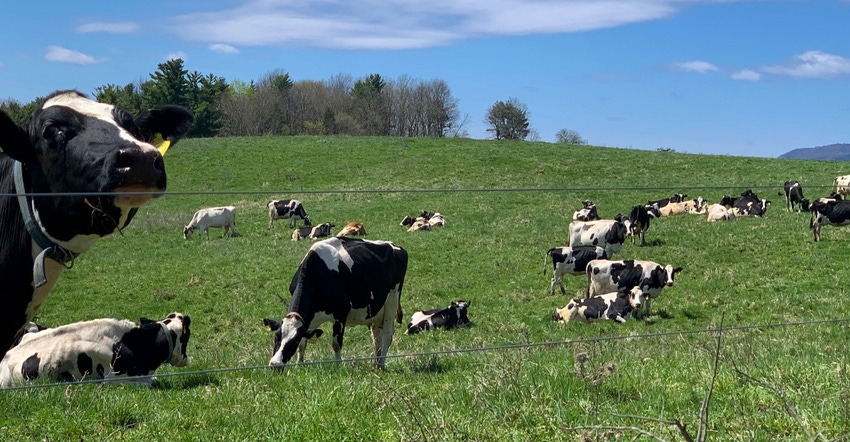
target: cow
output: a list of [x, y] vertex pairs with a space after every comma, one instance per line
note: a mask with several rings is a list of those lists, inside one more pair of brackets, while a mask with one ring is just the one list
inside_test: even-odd
[[684, 214], [688, 213], [689, 209], [689, 205], [685, 202], [670, 202], [664, 206], [659, 209], [660, 216], [666, 217], [669, 216]]
[[707, 221], [711, 222], [722, 221], [731, 221], [735, 219], [735, 215], [731, 211], [721, 204], [712, 204], [707, 207], [706, 211], [708, 214]]
[[364, 223], [358, 222], [353, 221], [346, 224], [343, 228], [336, 236], [352, 236], [356, 235], [363, 236], [367, 236], [367, 233], [363, 224]]
[[744, 216], [761, 217], [765, 215], [767, 208], [771, 203], [771, 201], [760, 198], [750, 189], [746, 189], [742, 193], [740, 198], [736, 197], [725, 196], [721, 199], [720, 204], [730, 206], [732, 213], [736, 216]]
[[659, 296], [663, 288], [673, 286], [676, 274], [682, 271], [681, 267], [675, 268], [671, 265], [662, 265], [652, 261], [636, 260], [611, 261], [607, 260], [594, 260], [589, 262], [586, 269], [587, 281], [587, 290], [586, 297], [618, 291], [638, 286], [645, 294], [645, 313], [649, 316], [651, 300]]
[[[314, 330], [308, 330], [298, 343], [298, 363], [303, 363], [307, 342], [316, 342], [323, 334], [323, 329], [316, 329]], [[281, 324], [280, 322], [272, 319], [263, 319], [263, 323], [267, 330], [274, 332], [280, 328]]]
[[833, 184], [835, 188], [835, 193], [842, 195], [842, 196], [850, 194], [850, 175], [845, 175], [841, 176], [837, 176], [835, 179]]
[[696, 199], [688, 200], [682, 202], [684, 206], [686, 213], [691, 214], [703, 214], [707, 213], [705, 200], [702, 196], [698, 196]]
[[794, 206], [798, 206], [798, 212], [803, 211], [808, 211], [810, 203], [805, 197], [804, 199], [802, 188], [798, 181], [791, 180], [784, 182], [784, 194], [786, 201], [787, 210], [790, 212], [794, 212]]
[[619, 323], [624, 323], [634, 310], [639, 309], [645, 295], [638, 286], [613, 292], [597, 295], [585, 299], [577, 298], [570, 301], [564, 308], [555, 310], [552, 317], [553, 321], [568, 322], [575, 320], [582, 322], [593, 322], [605, 320], [613, 320]]
[[223, 237], [230, 236], [234, 237], [239, 235], [235, 229], [236, 224], [235, 215], [235, 206], [226, 206], [224, 207], [218, 207], [204, 208], [197, 211], [188, 225], [184, 227], [183, 232], [184, 239], [188, 239], [197, 229], [199, 239], [205, 232], [207, 239], [210, 239], [208, 228], [224, 228]]
[[314, 239], [322, 238], [330, 236], [331, 232], [335, 225], [330, 223], [322, 223], [318, 225], [298, 228], [294, 230], [291, 236], [292, 241], [296, 241], [307, 238]]
[[842, 226], [850, 224], [850, 200], [833, 199], [825, 202], [818, 201], [814, 201], [811, 206], [812, 216], [810, 222], [810, 227], [813, 231], [815, 243], [820, 241], [820, 230], [823, 225]]
[[446, 221], [444, 216], [438, 212], [436, 212], [431, 215], [431, 216], [427, 218], [428, 220], [428, 224], [432, 227], [444, 226], [446, 225]]
[[[153, 144], [164, 150], [175, 143], [190, 129], [193, 119], [191, 112], [179, 106], [157, 106], [142, 112], [134, 119], [124, 110], [115, 106], [96, 102], [76, 91], [59, 91], [49, 95], [39, 103], [27, 122], [18, 127], [6, 112], [0, 111], [0, 264], [0, 285], [3, 291], [3, 307], [0, 313], [0, 358], [13, 343], [16, 335], [36, 314], [63, 270], [72, 266], [76, 257], [90, 248], [101, 237], [120, 231], [130, 223], [138, 208], [166, 190], [167, 178], [162, 155]], [[47, 194], [65, 194], [53, 198]]]
[[550, 288], [550, 294], [554, 296], [556, 283], [560, 286], [561, 293], [566, 294], [565, 287], [563, 281], [563, 275], [567, 274], [578, 275], [584, 275], [587, 264], [592, 260], [597, 259], [608, 259], [608, 255], [604, 248], [595, 246], [582, 246], [578, 247], [558, 247], [550, 248], [544, 256], [544, 276], [546, 262], [551, 255], [553, 270], [553, 275]]
[[429, 231], [432, 230], [432, 226], [426, 218], [422, 217], [412, 218], [409, 216], [405, 216], [401, 222], [400, 225], [404, 227], [408, 227], [407, 231], [411, 232], [423, 230]]
[[596, 206], [593, 202], [589, 200], [582, 201], [583, 208], [578, 211], [574, 212], [573, 216], [573, 220], [582, 221], [590, 221], [599, 220], [600, 218], [598, 214]]
[[329, 321], [333, 321], [332, 346], [337, 360], [341, 360], [341, 353], [345, 328], [352, 325], [368, 325], [371, 330], [375, 351], [375, 366], [383, 369], [388, 349], [392, 342], [394, 331], [394, 320], [401, 324], [402, 315], [400, 299], [408, 263], [408, 254], [404, 249], [389, 242], [343, 237], [334, 237], [314, 243], [302, 260], [291, 281], [289, 290], [292, 295], [288, 312], [274, 330], [274, 350], [268, 366], [281, 369], [287, 364], [310, 331]]
[[437, 328], [450, 329], [456, 327], [461, 327], [466, 325], [470, 322], [468, 316], [468, 308], [471, 302], [459, 300], [451, 302], [449, 308], [439, 308], [414, 312], [407, 326], [406, 334], [412, 334]]
[[688, 195], [679, 193], [680, 194], [675, 194], [670, 197], [658, 200], [651, 200], [647, 202], [646, 206], [651, 206], [654, 204], [658, 205], [659, 209], [667, 205], [672, 202], [672, 203], [676, 203], [683, 202]]
[[313, 225], [305, 210], [301, 201], [293, 199], [285, 199], [283, 200], [276, 200], [270, 201], [267, 205], [269, 212], [269, 229], [273, 228], [273, 222], [278, 219], [289, 219], [289, 228], [294, 228], [297, 220], [302, 220], [305, 227]]
[[599, 220], [587, 222], [575, 221], [571, 222], [569, 226], [569, 247], [590, 246], [598, 246], [604, 248], [609, 257], [621, 251], [627, 232], [627, 228], [624, 222], [624, 217], [619, 214], [612, 220]]
[[647, 206], [637, 205], [633, 206], [630, 212], [627, 223], [627, 236], [631, 236], [633, 245], [636, 241], [635, 237], [640, 237], [640, 246], [645, 246], [645, 232], [650, 228], [650, 218], [655, 217], [654, 214], [661, 213], [657, 208], [657, 204], [653, 204], [648, 211]]
[[153, 321], [142, 317], [138, 325], [132, 321], [107, 318], [79, 322], [24, 335], [18, 345], [9, 350], [0, 363], [0, 387], [8, 387], [37, 379], [64, 382], [94, 379], [114, 380], [151, 386], [152, 374], [165, 362], [177, 367], [187, 366], [189, 359], [186, 352], [190, 336], [190, 316], [174, 312], [161, 321]]

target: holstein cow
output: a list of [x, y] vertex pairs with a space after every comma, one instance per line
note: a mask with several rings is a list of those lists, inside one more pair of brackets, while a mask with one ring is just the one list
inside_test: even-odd
[[709, 222], [724, 221], [731, 221], [735, 219], [735, 215], [728, 209], [724, 205], [718, 204], [713, 204], [708, 206], [706, 210], [708, 214], [707, 219]]
[[598, 246], [604, 248], [609, 257], [621, 250], [627, 233], [627, 228], [624, 222], [624, 217], [618, 213], [614, 220], [599, 220], [587, 222], [575, 221], [571, 222], [569, 226], [569, 233], [570, 237], [569, 244], [570, 247], [588, 246]]
[[796, 181], [786, 181], [784, 184], [784, 193], [786, 200], [786, 207], [789, 212], [793, 212], [795, 205], [799, 206], [798, 211], [809, 211], [809, 201], [804, 197], [801, 185]]
[[357, 235], [362, 236], [367, 236], [363, 223], [353, 221], [346, 224], [343, 228], [336, 236], [353, 236]]
[[573, 216], [573, 220], [582, 221], [591, 221], [600, 219], [597, 210], [596, 206], [593, 202], [589, 200], [585, 200], [583, 203], [583, 208], [578, 211], [574, 212]]
[[656, 217], [660, 215], [660, 211], [658, 208], [657, 204], [654, 204], [648, 208], [646, 206], [638, 205], [632, 207], [626, 224], [628, 228], [627, 231], [627, 236], [632, 236], [632, 244], [635, 244], [635, 237], [640, 237], [640, 246], [645, 246], [645, 232], [650, 228], [650, 218]]
[[423, 230], [428, 231], [432, 230], [432, 226], [426, 218], [422, 217], [412, 218], [406, 215], [401, 222], [400, 225], [404, 227], [408, 227], [407, 231], [411, 232]]
[[335, 225], [330, 223], [322, 223], [315, 226], [298, 228], [294, 230], [291, 236], [292, 241], [296, 241], [307, 238], [314, 239], [322, 238], [330, 236], [331, 232]]
[[393, 340], [394, 320], [401, 324], [401, 314], [400, 298], [408, 263], [408, 255], [406, 251], [390, 242], [374, 241], [343, 237], [335, 237], [314, 243], [306, 254], [292, 279], [289, 290], [292, 295], [289, 310], [274, 331], [274, 351], [268, 366], [282, 368], [292, 357], [306, 336], [325, 322], [333, 321], [332, 346], [337, 360], [341, 360], [341, 353], [345, 328], [351, 325], [367, 325], [371, 330], [375, 351], [375, 367], [383, 367], [387, 351]]
[[566, 294], [565, 287], [563, 281], [563, 275], [567, 274], [578, 275], [584, 275], [587, 264], [592, 260], [597, 259], [608, 259], [608, 254], [602, 247], [592, 246], [580, 246], [578, 247], [560, 247], [550, 248], [544, 256], [544, 276], [545, 274], [545, 263], [551, 255], [553, 269], [553, 275], [550, 288], [551, 295], [555, 295], [555, 287], [557, 283], [560, 287], [561, 293]]
[[584, 299], [572, 299], [563, 309], [556, 309], [552, 318], [555, 321], [569, 322], [575, 320], [583, 322], [593, 322], [610, 319], [620, 323], [626, 322], [632, 311], [640, 308], [644, 295], [639, 287], [632, 288], [594, 296]]
[[687, 195], [679, 193], [680, 194], [675, 194], [668, 198], [657, 200], [651, 200], [647, 202], [646, 206], [651, 206], [654, 204], [658, 204], [659, 209], [671, 203], [675, 203], [684, 202]]
[[[323, 334], [323, 330], [319, 329], [310, 330], [300, 339], [298, 346], [298, 363], [304, 362], [304, 357], [307, 343], [310, 342], [312, 343], [317, 341]], [[281, 322], [270, 319], [264, 319], [263, 322], [264, 326], [270, 331], [280, 330]]]
[[730, 206], [732, 213], [736, 216], [744, 216], [761, 217], [765, 215], [767, 208], [772, 202], [758, 197], [751, 189], [743, 191], [740, 198], [727, 196], [721, 198], [720, 204]]
[[448, 308], [439, 308], [428, 310], [414, 312], [407, 326], [406, 334], [412, 334], [437, 328], [449, 329], [466, 325], [470, 322], [468, 316], [468, 308], [471, 302], [459, 300], [460, 301], [452, 301]]
[[696, 199], [688, 200], [682, 202], [684, 206], [686, 213], [691, 214], [703, 214], [707, 213], [705, 200], [702, 196], [698, 196]]
[[235, 229], [236, 222], [235, 217], [235, 206], [226, 206], [224, 207], [216, 207], [200, 209], [196, 212], [188, 225], [184, 227], [183, 232], [184, 239], [188, 239], [197, 229], [199, 238], [204, 232], [209, 240], [209, 228], [224, 228], [223, 236], [239, 236]]
[[835, 192], [843, 196], [850, 194], [850, 175], [844, 175], [842, 176], [837, 176], [834, 181]]
[[70, 324], [24, 335], [18, 345], [9, 350], [0, 363], [0, 387], [6, 387], [37, 379], [63, 382], [90, 379], [120, 380], [150, 386], [154, 371], [165, 362], [181, 368], [189, 363], [186, 350], [190, 336], [190, 317], [174, 312], [158, 323], [142, 317], [139, 325], [129, 320], [107, 319], [98, 319]]
[[[178, 106], [160, 106], [144, 111], [134, 119], [125, 111], [114, 106], [95, 102], [75, 91], [61, 91], [49, 95], [35, 110], [27, 123], [17, 126], [6, 113], [0, 111], [0, 261], [0, 283], [3, 307], [0, 312], [0, 358], [6, 352], [23, 326], [34, 317], [63, 270], [73, 265], [75, 257], [89, 249], [100, 238], [120, 230], [128, 225], [140, 206], [165, 191], [167, 179], [162, 155], [152, 143], [159, 145], [162, 150], [175, 143], [192, 125], [192, 114]], [[66, 193], [57, 197], [43, 196], [54, 193]]]
[[267, 205], [269, 212], [269, 228], [273, 228], [273, 222], [278, 219], [289, 219], [289, 227], [292, 228], [295, 226], [297, 220], [302, 220], [305, 226], [311, 226], [312, 224], [300, 200], [288, 199], [285, 200], [276, 200], [270, 201]]
[[823, 225], [842, 226], [850, 224], [850, 200], [830, 200], [826, 202], [814, 201], [811, 206], [812, 216], [810, 223], [810, 227], [813, 231], [815, 243], [820, 241], [820, 230]]
[[671, 287], [674, 283], [675, 275], [682, 271], [681, 267], [674, 268], [671, 264], [664, 266], [653, 261], [633, 260], [612, 261], [604, 260], [596, 260], [589, 262], [586, 269], [587, 279], [587, 297], [617, 291], [621, 291], [635, 287], [640, 288], [645, 295], [645, 313], [649, 316], [651, 300], [658, 297], [664, 287]]

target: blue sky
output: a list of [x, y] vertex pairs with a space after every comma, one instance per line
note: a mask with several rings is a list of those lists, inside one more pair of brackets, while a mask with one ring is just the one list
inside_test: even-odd
[[231, 0], [118, 2], [96, 1], [73, 2], [48, 0], [3, 7], [4, 26], [0, 27], [0, 98], [27, 102], [58, 89], [75, 88], [90, 95], [100, 85], [142, 81], [168, 58], [182, 57], [188, 70], [247, 82], [282, 69], [295, 80], [324, 80], [341, 73], [359, 78], [375, 72], [391, 80], [403, 75], [422, 80], [445, 79], [467, 119], [467, 130], [471, 138], [487, 138], [485, 112], [495, 101], [516, 98], [527, 106], [532, 126], [543, 141], [554, 141], [558, 129], [575, 129], [592, 145], [645, 149], [672, 148], [679, 152], [774, 157], [792, 149], [850, 141], [850, 0], [787, 1], [683, 0], [363, 0], [359, 1]]

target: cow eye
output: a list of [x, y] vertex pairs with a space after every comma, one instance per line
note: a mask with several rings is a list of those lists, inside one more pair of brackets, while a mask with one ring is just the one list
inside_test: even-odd
[[43, 135], [46, 140], [51, 140], [55, 142], [61, 143], [67, 141], [71, 139], [76, 135], [73, 131], [59, 125], [51, 124], [46, 126], [43, 132]]

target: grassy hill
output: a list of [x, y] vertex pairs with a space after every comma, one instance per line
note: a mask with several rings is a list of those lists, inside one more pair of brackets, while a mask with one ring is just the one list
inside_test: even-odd
[[[845, 173], [833, 162], [696, 155], [581, 146], [446, 139], [269, 137], [184, 140], [168, 152], [169, 193], [144, 208], [123, 234], [104, 239], [66, 271], [42, 309], [37, 322], [49, 326], [98, 317], [160, 318], [175, 310], [192, 316], [191, 367], [162, 367], [156, 388], [89, 385], [0, 392], [0, 433], [4, 440], [342, 440], [577, 440], [583, 431], [594, 440], [613, 440], [620, 432], [630, 439], [636, 427], [669, 441], [682, 438], [671, 421], [678, 418], [696, 436], [699, 409], [711, 386], [715, 357], [718, 362], [708, 424], [711, 440], [805, 440], [807, 432], [833, 438], [850, 434], [850, 379], [848, 375], [848, 323], [790, 324], [850, 317], [846, 280], [850, 231], [824, 227], [822, 243], [813, 243], [808, 214], [787, 213], [780, 191], [784, 180], [799, 180], [809, 198], [828, 194], [834, 176]], [[281, 372], [264, 369], [272, 353], [272, 335], [262, 328], [262, 319], [283, 317], [290, 279], [311, 241], [291, 242], [285, 220], [268, 229], [267, 200], [300, 198], [314, 222], [363, 221], [371, 239], [391, 240], [409, 251], [410, 262], [402, 303], [406, 320], [414, 310], [445, 306], [455, 299], [470, 300], [471, 328], [408, 336], [397, 330], [388, 369], [375, 373], [364, 360], [286, 368]], [[566, 278], [568, 295], [549, 295], [551, 267], [543, 275], [545, 250], [567, 242], [567, 226], [584, 198], [595, 201], [603, 218], [627, 212], [631, 206], [679, 192], [716, 202], [723, 194], [738, 194], [748, 187], [774, 202], [765, 218], [710, 224], [701, 216], [685, 215], [653, 221], [644, 248], [627, 243], [617, 259], [648, 259], [685, 268], [653, 304], [654, 316], [625, 323], [553, 324], [552, 311], [584, 292], [584, 277]], [[239, 238], [182, 238], [181, 231], [198, 207], [236, 205]], [[423, 210], [443, 212], [449, 225], [431, 232], [407, 233], [398, 222]], [[343, 358], [369, 357], [372, 342], [366, 327], [347, 329]], [[307, 348], [308, 362], [332, 359], [329, 334]], [[727, 327], [716, 353], [717, 334], [693, 332], [721, 325]], [[782, 393], [799, 417], [789, 412], [778, 393]]]

